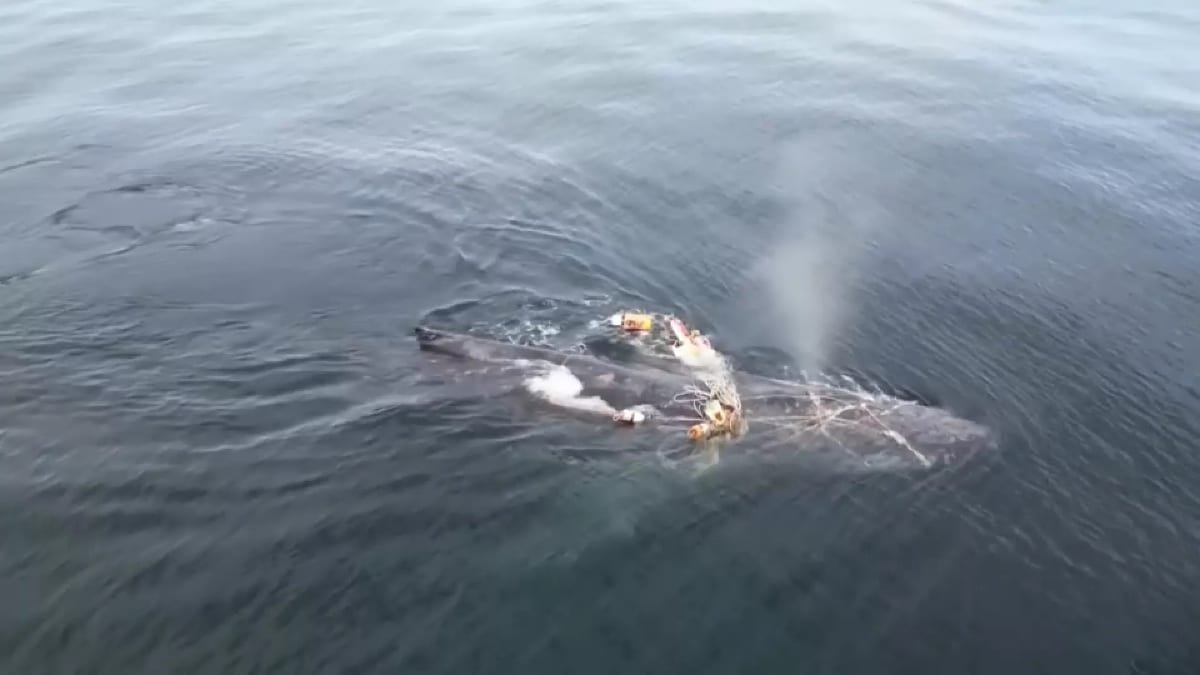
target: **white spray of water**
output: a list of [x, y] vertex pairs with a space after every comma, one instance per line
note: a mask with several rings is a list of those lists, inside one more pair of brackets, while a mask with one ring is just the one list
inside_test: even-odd
[[861, 263], [861, 255], [882, 216], [863, 178], [836, 139], [816, 139], [792, 148], [781, 163], [778, 180], [787, 208], [786, 220], [769, 248], [771, 252], [756, 269], [769, 300], [774, 337], [810, 374], [820, 371], [838, 333], [853, 309], [852, 289]]
[[842, 253], [836, 244], [814, 234], [802, 234], [794, 240], [777, 247], [761, 268], [776, 327], [777, 338], [807, 372], [817, 372], [823, 366], [831, 341], [846, 316], [845, 269]]
[[616, 414], [616, 410], [602, 399], [596, 396], [582, 397], [583, 384], [567, 367], [560, 365], [549, 365], [544, 372], [526, 379], [524, 383], [528, 391], [555, 405], [567, 408], [607, 415]]

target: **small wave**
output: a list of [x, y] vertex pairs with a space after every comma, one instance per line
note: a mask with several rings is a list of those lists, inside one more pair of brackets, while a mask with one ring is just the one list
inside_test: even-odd
[[579, 299], [541, 294], [522, 287], [513, 287], [475, 298], [465, 298], [429, 311], [422, 320], [429, 322], [462, 325], [465, 333], [476, 334], [513, 343], [545, 347], [569, 351], [579, 351], [579, 344], [595, 333], [599, 314], [595, 308], [597, 301], [595, 296]]

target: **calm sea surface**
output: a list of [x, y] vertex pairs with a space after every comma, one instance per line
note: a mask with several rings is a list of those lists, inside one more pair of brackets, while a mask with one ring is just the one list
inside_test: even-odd
[[[1200, 673], [1200, 6], [1193, 2], [967, 0], [501, 2], [10, 0], [0, 6], [0, 673], [505, 673], [947, 673]], [[918, 474], [834, 471], [814, 461], [762, 461], [749, 440], [703, 471], [679, 456], [684, 439], [618, 432], [468, 387], [448, 387], [410, 338], [417, 322], [568, 349], [596, 334], [595, 320], [625, 306], [683, 313], [745, 368], [777, 376], [822, 370], [937, 404], [998, 431], [1000, 451], [946, 471]]]

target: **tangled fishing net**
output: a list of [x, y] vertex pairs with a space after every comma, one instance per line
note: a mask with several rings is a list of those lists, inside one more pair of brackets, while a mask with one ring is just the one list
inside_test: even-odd
[[696, 417], [696, 424], [689, 431], [689, 436], [696, 440], [724, 434], [740, 435], [747, 430], [741, 398], [730, 370], [726, 367], [720, 370], [697, 372], [698, 383], [686, 386], [683, 391], [673, 398], [674, 403], [690, 403]]
[[[706, 440], [723, 436], [738, 436], [749, 430], [741, 399], [730, 364], [698, 331], [690, 330], [677, 318], [667, 315], [621, 313], [610, 318], [610, 323], [626, 331], [640, 334], [658, 351], [668, 351], [692, 372], [696, 380], [673, 398], [672, 403], [690, 405], [694, 415], [687, 435], [694, 440]], [[916, 404], [855, 386], [843, 387], [823, 382], [807, 382], [795, 391], [797, 401], [793, 412], [783, 415], [755, 416], [755, 423], [764, 425], [772, 434], [797, 441], [811, 440], [814, 434], [824, 437], [849, 452], [840, 439], [839, 431], [854, 430], [856, 438], [866, 436], [889, 440], [927, 466], [931, 462], [901, 434], [886, 423], [885, 419], [898, 409]], [[656, 330], [666, 326], [668, 331]]]
[[902, 435], [883, 420], [899, 409], [917, 404], [874, 392], [858, 389], [845, 389], [822, 383], [809, 383], [803, 393], [808, 403], [803, 412], [755, 418], [782, 436], [800, 441], [819, 434], [848, 451], [836, 431], [854, 429], [861, 438], [864, 431], [892, 441], [900, 448], [910, 453], [923, 465], [929, 466], [932, 462]]
[[646, 335], [648, 341], [660, 348], [664, 347], [682, 364], [689, 368], [696, 378], [697, 384], [690, 385], [673, 398], [673, 403], [690, 403], [695, 416], [688, 433], [693, 440], [701, 440], [723, 435], [738, 435], [747, 430], [741, 399], [736, 385], [732, 369], [726, 360], [699, 331], [690, 329], [675, 316], [625, 312], [609, 317], [609, 323], [627, 332]]

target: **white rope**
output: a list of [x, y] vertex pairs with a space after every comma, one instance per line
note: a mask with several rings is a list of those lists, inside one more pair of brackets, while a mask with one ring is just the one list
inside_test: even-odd
[[[851, 381], [852, 388], [842, 388], [831, 383], [806, 381], [803, 387], [812, 408], [804, 414], [755, 418], [756, 421], [777, 425], [798, 437], [802, 434], [817, 432], [830, 439], [849, 452], [845, 445], [830, 432], [840, 429], [856, 428], [886, 437], [913, 455], [926, 467], [931, 465], [930, 460], [913, 446], [904, 436], [884, 423], [883, 419], [900, 407], [914, 403], [897, 400], [894, 405], [884, 405], [888, 397], [860, 389]], [[732, 413], [738, 433], [744, 433], [748, 427], [747, 417], [743, 413], [743, 404], [730, 366], [725, 356], [714, 350], [712, 358], [703, 359], [703, 365], [689, 362], [672, 348], [675, 358], [695, 374], [697, 383], [688, 385], [671, 399], [674, 404], [690, 404], [697, 423], [711, 422], [705, 406], [715, 400]], [[656, 325], [665, 324], [672, 317], [655, 314]]]

